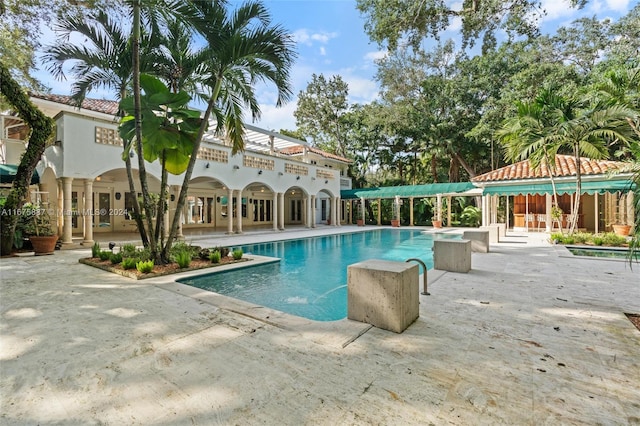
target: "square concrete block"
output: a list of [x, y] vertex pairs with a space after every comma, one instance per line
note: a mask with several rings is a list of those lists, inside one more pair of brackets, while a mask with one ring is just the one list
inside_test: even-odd
[[499, 235], [500, 231], [498, 226], [494, 225], [490, 225], [486, 226], [482, 226], [479, 228], [480, 230], [489, 231], [489, 235], [490, 243], [499, 243]]
[[348, 319], [364, 322], [380, 328], [398, 333], [402, 332], [419, 317], [419, 268], [417, 264], [373, 259], [348, 266]]
[[434, 268], [440, 270], [452, 272], [460, 272], [467, 273], [471, 268], [471, 241], [467, 240], [450, 240], [434, 240], [434, 244], [433, 248], [434, 254]]
[[472, 252], [478, 252], [485, 253], [489, 252], [490, 241], [489, 240], [489, 231], [483, 230], [465, 230], [463, 233], [463, 239], [471, 241], [471, 248]]
[[493, 223], [492, 226], [497, 226], [499, 231], [499, 240], [500, 240], [505, 237], [506, 237], [506, 223]]

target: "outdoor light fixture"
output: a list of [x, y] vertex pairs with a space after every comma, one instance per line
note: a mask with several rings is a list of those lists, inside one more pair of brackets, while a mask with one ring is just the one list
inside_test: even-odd
[[234, 165], [233, 168], [234, 170], [238, 170], [239, 168], [239, 166], [238, 165]]
[[297, 176], [296, 180], [300, 180], [301, 177], [299, 176]]
[[116, 243], [114, 242], [109, 242], [108, 244], [109, 250], [113, 251], [113, 250], [116, 245]]
[[283, 176], [283, 172], [278, 172], [279, 177], [280, 176]]
[[328, 180], [325, 180], [325, 184], [328, 184]]
[[312, 182], [313, 181], [317, 179], [314, 177], [311, 178]]
[[131, 159], [132, 158], [134, 157], [134, 152], [130, 151], [129, 155]]
[[209, 168], [210, 167], [210, 163], [207, 163], [205, 166], [205, 168]]
[[261, 170], [259, 170], [258, 173], [260, 175], [264, 172]]

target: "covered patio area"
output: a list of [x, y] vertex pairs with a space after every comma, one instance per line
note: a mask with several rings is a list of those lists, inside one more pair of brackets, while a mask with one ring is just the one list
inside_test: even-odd
[[[577, 215], [577, 229], [595, 233], [611, 231], [613, 224], [634, 225], [634, 187], [630, 173], [624, 173], [626, 163], [604, 160], [581, 159], [581, 197], [577, 209], [575, 204], [576, 182], [576, 162], [573, 156], [557, 155], [555, 169], [552, 176], [545, 164], [535, 170], [527, 160], [472, 178], [472, 183], [483, 190], [482, 208], [483, 214], [482, 221], [484, 225], [505, 221], [508, 227], [518, 231], [543, 231], [566, 230], [574, 216]], [[557, 197], [557, 204], [554, 200], [554, 191]]]

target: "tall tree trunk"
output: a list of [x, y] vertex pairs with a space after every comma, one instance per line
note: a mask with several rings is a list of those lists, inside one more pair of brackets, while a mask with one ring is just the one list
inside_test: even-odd
[[157, 246], [157, 242], [154, 237], [153, 228], [153, 218], [151, 214], [153, 210], [149, 191], [144, 157], [142, 145], [142, 135], [141, 128], [142, 124], [141, 111], [140, 64], [140, 55], [141, 9], [140, 0], [133, 0], [132, 57], [133, 71], [133, 78], [134, 113], [136, 142], [135, 146], [138, 159], [139, 173], [139, 177], [143, 199], [143, 207], [142, 212], [146, 220], [146, 224], [142, 222], [143, 226], [147, 231], [140, 231], [142, 237], [142, 232], [145, 232], [149, 239], [149, 247], [152, 259], [157, 262], [161, 260]]
[[31, 132], [26, 150], [21, 159], [11, 188], [0, 216], [0, 255], [10, 254], [12, 250], [15, 229], [18, 218], [17, 212], [23, 205], [28, 195], [28, 190], [34, 170], [46, 147], [46, 142], [53, 130], [53, 120], [43, 114], [30, 100], [27, 94], [23, 92], [19, 85], [13, 78], [4, 63], [0, 62], [0, 92], [30, 128]]

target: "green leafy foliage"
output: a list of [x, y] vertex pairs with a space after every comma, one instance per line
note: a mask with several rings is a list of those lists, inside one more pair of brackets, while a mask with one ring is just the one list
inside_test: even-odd
[[101, 250], [98, 254], [98, 258], [103, 261], [109, 260], [111, 255], [112, 255], [112, 252], [107, 250]]
[[221, 258], [221, 254], [220, 251], [216, 250], [213, 250], [209, 255], [209, 260], [213, 263], [220, 263]]
[[122, 268], [126, 270], [134, 269], [139, 261], [139, 259], [130, 257], [126, 258], [124, 258], [121, 263]]
[[239, 260], [242, 258], [243, 254], [243, 253], [242, 249], [235, 249], [234, 251], [233, 249], [232, 255], [234, 260]]
[[98, 242], [95, 242], [92, 247], [92, 257], [95, 258], [99, 257], [99, 254], [101, 250], [100, 245]]
[[179, 267], [181, 268], [185, 268], [189, 267], [192, 260], [192, 254], [190, 250], [183, 250], [178, 252], [175, 256], [175, 260]]
[[123, 255], [120, 253], [111, 253], [111, 256], [110, 254], [109, 259], [113, 265], [115, 265], [121, 263], [123, 260]]
[[[200, 112], [189, 109], [187, 104], [192, 98], [185, 92], [171, 93], [166, 85], [157, 78], [143, 73], [140, 77], [140, 85], [145, 94], [141, 96], [142, 132], [142, 143], [145, 160], [151, 163], [159, 159], [169, 173], [176, 175], [182, 174], [187, 168], [194, 143], [200, 127]], [[135, 138], [134, 99], [131, 95], [120, 102], [120, 108], [129, 114], [121, 119], [119, 131], [122, 138], [128, 142], [123, 153], [123, 160], [128, 156]]]
[[154, 266], [154, 262], [153, 260], [143, 261], [141, 260], [136, 263], [136, 268], [139, 272], [144, 273], [149, 273], [153, 271]]

